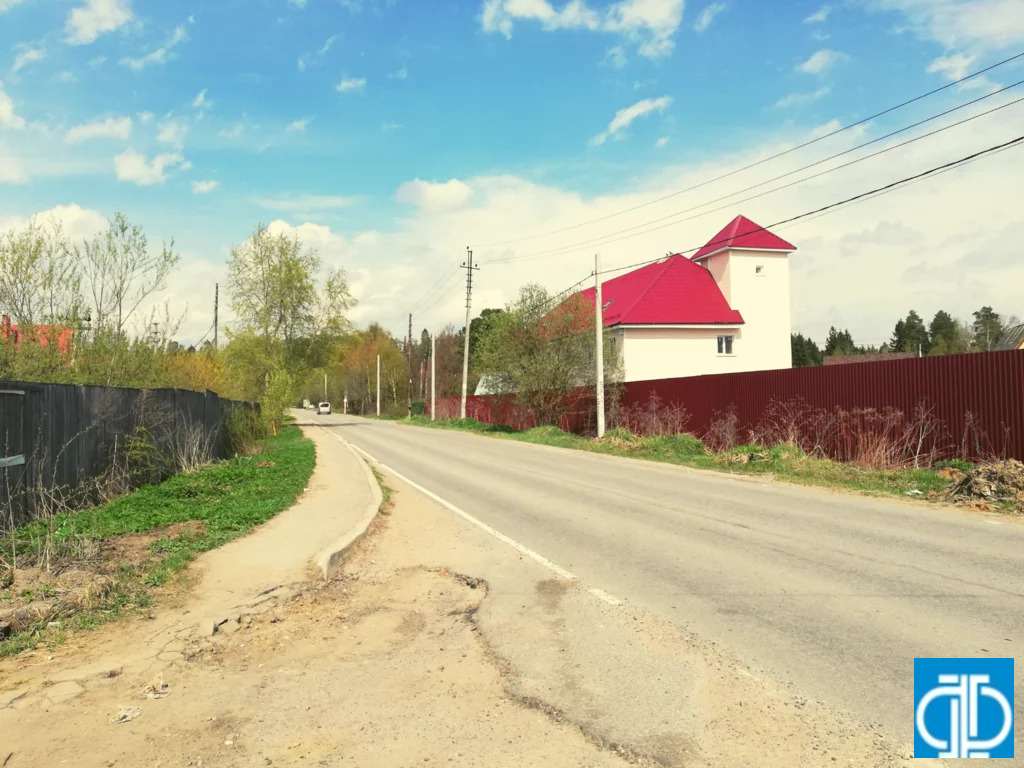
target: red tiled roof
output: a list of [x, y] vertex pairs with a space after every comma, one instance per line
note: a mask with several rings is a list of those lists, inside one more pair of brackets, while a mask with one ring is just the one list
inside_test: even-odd
[[697, 260], [727, 247], [768, 250], [795, 251], [796, 247], [741, 215], [735, 218], [692, 257]]
[[[689, 325], [722, 324], [735, 325], [744, 323], [741, 314], [730, 307], [710, 272], [682, 255], [677, 254], [602, 283], [602, 300], [607, 305], [602, 315], [605, 326], [622, 324], [653, 325]], [[580, 292], [591, 308], [593, 307], [595, 288]]]

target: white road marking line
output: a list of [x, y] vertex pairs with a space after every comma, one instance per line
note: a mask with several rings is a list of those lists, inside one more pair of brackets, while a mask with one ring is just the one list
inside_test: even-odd
[[[392, 474], [433, 500], [499, 540], [507, 544], [565, 580], [579, 581], [577, 576], [531, 549], [500, 532], [390, 467], [382, 463], [366, 451], [332, 432], [333, 436], [341, 442], [349, 445], [379, 467]], [[609, 605], [617, 606], [622, 604], [622, 600], [598, 588], [587, 588], [588, 592]]]

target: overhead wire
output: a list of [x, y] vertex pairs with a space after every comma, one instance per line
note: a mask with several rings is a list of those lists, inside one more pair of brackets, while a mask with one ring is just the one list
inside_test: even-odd
[[570, 231], [634, 211], [700, 188], [767, 163], [867, 123], [878, 118], [970, 80], [1023, 57], [1024, 51], [1014, 55], [953, 81], [837, 129], [784, 150], [767, 157], [698, 183], [637, 205], [566, 227], [538, 234], [479, 244], [474, 247], [480, 248], [501, 246], [554, 235]]
[[[1024, 143], [1024, 135], [1006, 142], [995, 145], [914, 175], [906, 177], [882, 186], [824, 206], [763, 226], [758, 226], [741, 233], [735, 234], [694, 247], [678, 251], [679, 255], [695, 252], [707, 246], [724, 245], [736, 239], [760, 232], [778, 228], [784, 225], [814, 216], [869, 197], [884, 194], [918, 180], [937, 175], [989, 155], [1001, 152]], [[603, 270], [598, 274], [608, 274], [622, 271], [661, 261], [665, 257], [659, 257], [624, 266]]]
[[637, 235], [657, 230], [663, 227], [644, 228], [671, 219], [672, 225], [688, 221], [795, 186], [895, 150], [1023, 102], [1022, 97], [923, 134], [828, 169], [727, 204], [683, 219], [677, 217], [787, 177], [876, 143], [973, 104], [992, 95], [1024, 84], [1023, 80], [990, 95], [979, 98], [839, 153], [764, 181], [691, 207], [620, 230], [587, 240], [539, 252], [486, 261], [494, 265], [528, 261], [551, 256], [566, 255], [582, 249], [619, 241], [626, 238], [607, 240], [618, 235], [642, 229]]

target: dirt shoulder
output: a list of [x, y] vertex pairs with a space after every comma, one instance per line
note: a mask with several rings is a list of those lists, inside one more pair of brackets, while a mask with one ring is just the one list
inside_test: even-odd
[[[766, 680], [700, 640], [626, 606], [612, 606], [568, 582], [390, 477], [393, 503], [330, 581], [311, 579], [265, 594], [211, 635], [181, 612], [97, 633], [56, 660], [37, 657], [29, 667], [0, 666], [0, 758], [10, 768], [68, 763], [83, 766], [421, 765], [510, 766], [606, 766], [630, 764], [653, 766], [889, 766], [906, 764], [902, 747], [887, 742], [868, 725], [855, 723]], [[164, 644], [142, 664], [122, 664], [114, 650], [157, 643]], [[181, 627], [169, 636], [161, 627], [176, 621]]]

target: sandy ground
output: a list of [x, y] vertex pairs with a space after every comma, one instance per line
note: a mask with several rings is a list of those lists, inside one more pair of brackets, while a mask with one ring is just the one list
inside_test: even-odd
[[391, 478], [394, 508], [378, 520], [332, 581], [309, 578], [254, 598], [216, 631], [187, 621], [188, 604], [84, 635], [54, 652], [28, 655], [0, 664], [0, 763], [7, 768], [47, 766], [405, 766], [420, 765], [521, 766], [875, 766], [909, 765], [907, 749], [888, 742], [869, 725], [851, 721], [742, 667], [707, 641], [687, 635], [637, 610], [606, 605], [572, 583], [554, 579], [534, 562]]

